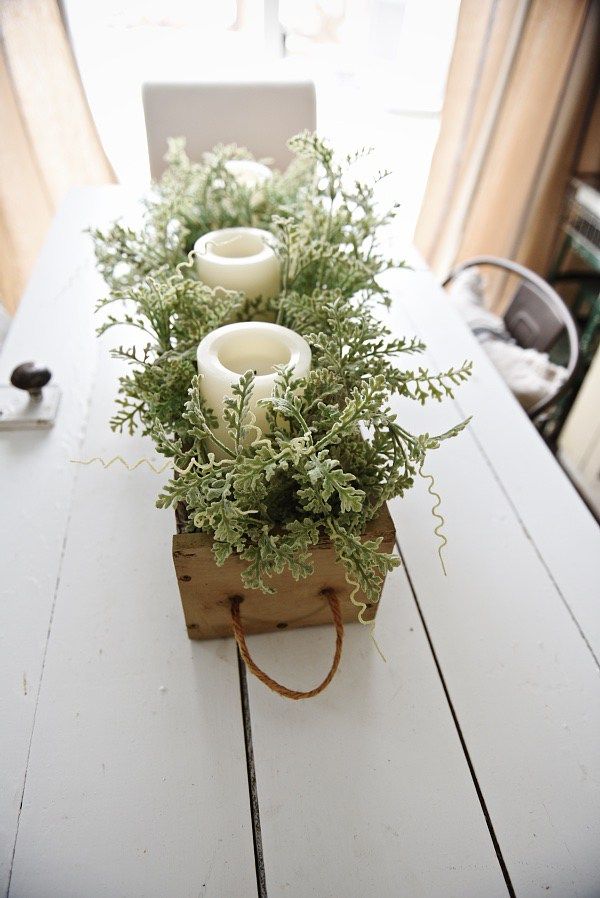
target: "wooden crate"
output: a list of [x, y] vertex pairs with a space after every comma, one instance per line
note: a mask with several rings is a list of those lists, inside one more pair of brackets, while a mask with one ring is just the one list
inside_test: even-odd
[[[288, 571], [272, 578], [271, 583], [277, 591], [275, 595], [267, 595], [258, 590], [245, 589], [239, 576], [245, 564], [236, 556], [231, 556], [221, 568], [216, 565], [212, 552], [212, 536], [201, 533], [181, 533], [173, 536], [173, 559], [189, 637], [194, 640], [232, 636], [230, 609], [232, 596], [242, 597], [241, 613], [245, 632], [249, 634], [327, 624], [331, 625], [331, 612], [325, 591], [334, 589], [339, 599], [344, 623], [356, 622], [358, 610], [350, 601], [351, 588], [346, 581], [344, 568], [336, 559], [334, 550], [329, 540], [324, 538], [313, 548], [314, 574], [309, 578], [296, 582]], [[388, 510], [386, 505], [366, 529], [365, 538], [382, 537], [381, 551], [392, 552], [396, 533]], [[369, 607], [363, 618], [370, 620], [376, 616], [377, 604], [367, 603]], [[365, 595], [358, 593], [356, 599], [363, 601]]]

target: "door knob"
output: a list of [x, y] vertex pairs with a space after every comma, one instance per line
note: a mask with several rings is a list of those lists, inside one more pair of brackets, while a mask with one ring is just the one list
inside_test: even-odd
[[60, 399], [60, 389], [54, 384], [49, 385], [52, 375], [48, 367], [29, 361], [15, 367], [10, 378], [10, 384], [0, 385], [0, 430], [34, 429], [51, 427], [55, 421]]
[[19, 389], [27, 391], [32, 399], [38, 400], [42, 398], [42, 390], [50, 381], [52, 376], [50, 370], [33, 362], [25, 362], [16, 367], [12, 372], [10, 380], [12, 385]]

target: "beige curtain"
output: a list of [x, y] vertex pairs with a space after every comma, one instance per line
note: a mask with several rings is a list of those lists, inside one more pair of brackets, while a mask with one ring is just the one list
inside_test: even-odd
[[16, 307], [55, 210], [70, 187], [114, 181], [114, 174], [101, 146], [86, 100], [56, 0], [0, 0], [0, 300], [12, 312]]
[[441, 276], [455, 263], [482, 252], [514, 259], [544, 274], [553, 255], [566, 184], [580, 149], [582, 133], [591, 114], [597, 81], [600, 4], [594, 0], [462, 0], [439, 137], [416, 231], [416, 243], [433, 269]]

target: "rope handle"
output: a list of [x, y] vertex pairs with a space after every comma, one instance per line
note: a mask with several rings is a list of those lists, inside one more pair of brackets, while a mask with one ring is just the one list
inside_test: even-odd
[[344, 629], [338, 596], [333, 589], [322, 590], [328, 600], [336, 632], [336, 643], [334, 657], [329, 671], [321, 683], [310, 691], [299, 691], [290, 689], [274, 680], [258, 667], [251, 657], [247, 646], [240, 611], [241, 598], [237, 596], [231, 597], [231, 615], [234, 636], [241, 655], [248, 669], [262, 682], [273, 691], [282, 696], [294, 700], [299, 700], [313, 697], [324, 691], [333, 678], [338, 668], [341, 658], [344, 634]]

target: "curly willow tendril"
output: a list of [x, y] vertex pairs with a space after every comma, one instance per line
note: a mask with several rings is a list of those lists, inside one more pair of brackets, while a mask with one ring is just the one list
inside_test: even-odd
[[423, 463], [420, 464], [419, 471], [419, 475], [428, 482], [427, 492], [436, 500], [431, 509], [431, 515], [439, 521], [434, 529], [435, 535], [439, 538], [438, 553], [444, 575], [447, 576], [443, 555], [443, 551], [448, 541], [442, 529], [445, 524], [445, 519], [439, 510], [441, 503], [441, 497], [434, 488], [435, 484], [435, 480], [433, 474], [423, 472]]
[[364, 620], [363, 615], [368, 607], [366, 603], [362, 601], [357, 601], [355, 597], [360, 588], [357, 582], [346, 575], [346, 580], [351, 587], [353, 587], [349, 597], [353, 605], [359, 609], [358, 620], [362, 625], [369, 627], [370, 631], [370, 636], [378, 653], [384, 662], [387, 663], [387, 659], [377, 641], [374, 634], [375, 626], [375, 620], [369, 621]]
[[200, 463], [193, 457], [189, 464], [184, 468], [179, 468], [173, 461], [169, 460], [157, 467], [150, 458], [143, 457], [132, 463], [128, 463], [122, 456], [118, 455], [107, 461], [99, 456], [84, 460], [76, 459], [70, 459], [71, 463], [86, 466], [96, 463], [101, 464], [104, 469], [108, 469], [114, 464], [119, 464], [125, 468], [128, 472], [132, 472], [145, 465], [154, 473], [159, 475], [168, 470], [173, 470], [182, 475], [188, 474], [194, 466], [200, 467]]

